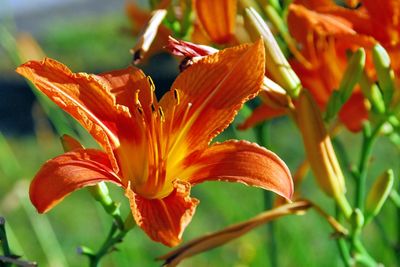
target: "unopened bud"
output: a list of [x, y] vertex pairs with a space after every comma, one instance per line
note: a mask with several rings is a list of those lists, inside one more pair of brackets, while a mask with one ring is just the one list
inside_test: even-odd
[[363, 214], [361, 210], [357, 208], [356, 208], [352, 214], [351, 217], [351, 221], [352, 227], [354, 230], [354, 234], [356, 235], [360, 234], [361, 230], [365, 223], [365, 219]]
[[384, 114], [386, 110], [385, 104], [382, 93], [378, 86], [370, 81], [365, 72], [363, 72], [360, 79], [360, 86], [364, 96], [368, 99], [371, 104], [372, 108], [372, 110], [379, 114]]
[[142, 32], [141, 36], [138, 39], [137, 43], [134, 48], [131, 49], [131, 53], [133, 54], [133, 63], [138, 64], [143, 57], [146, 52], [148, 51], [156, 36], [159, 28], [167, 13], [166, 9], [159, 9], [153, 11], [150, 19]]
[[299, 98], [298, 104], [296, 107], [297, 115], [296, 115], [298, 126], [302, 135], [306, 153], [312, 170], [317, 181], [321, 188], [330, 196], [338, 200], [342, 198], [345, 191], [345, 185], [344, 178], [330, 139], [322, 119], [320, 111], [308, 91], [303, 90]]
[[276, 82], [286, 90], [291, 97], [298, 97], [301, 89], [301, 84], [300, 80], [289, 64], [265, 21], [261, 17], [253, 8], [246, 8], [244, 16], [245, 20], [245, 26], [249, 33], [251, 38], [255, 41], [261, 36], [263, 38], [266, 52], [266, 68]]
[[383, 94], [383, 98], [386, 106], [390, 105], [393, 95], [395, 86], [394, 83], [394, 73], [391, 67], [390, 57], [386, 51], [381, 45], [377, 44], [372, 49], [373, 60], [378, 78], [378, 82]]
[[394, 177], [393, 170], [389, 169], [379, 176], [373, 184], [369, 193], [366, 200], [365, 211], [366, 221], [370, 220], [378, 214], [389, 195], [392, 189], [394, 182]]
[[266, 77], [264, 77], [263, 86], [262, 85], [262, 90], [259, 95], [263, 102], [267, 105], [272, 108], [287, 108], [289, 105], [289, 98], [285, 90], [277, 84], [271, 80]]
[[344, 73], [338, 90], [334, 92], [329, 100], [327, 107], [327, 111], [325, 116], [325, 120], [328, 121], [335, 117], [338, 112], [341, 108], [347, 101], [350, 97], [356, 84], [359, 82], [365, 63], [365, 58], [366, 58], [364, 49], [360, 48], [351, 56], [346, 69]]

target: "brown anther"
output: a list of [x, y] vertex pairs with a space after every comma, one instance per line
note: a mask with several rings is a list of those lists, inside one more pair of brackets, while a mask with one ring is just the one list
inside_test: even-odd
[[155, 85], [151, 77], [149, 76], [147, 76], [148, 81], [150, 85], [150, 87], [152, 91], [155, 91]]
[[179, 105], [180, 103], [180, 98], [179, 94], [178, 89], [174, 89], [173, 92], [174, 97], [176, 101], [176, 104]]
[[150, 106], [153, 113], [156, 112], [156, 109], [154, 104], [152, 102]]
[[138, 106], [137, 109], [138, 113], [143, 116], [144, 112], [141, 106]]
[[161, 121], [164, 121], [165, 117], [164, 118], [164, 113], [161, 107], [158, 108], [159, 115], [161, 119]]

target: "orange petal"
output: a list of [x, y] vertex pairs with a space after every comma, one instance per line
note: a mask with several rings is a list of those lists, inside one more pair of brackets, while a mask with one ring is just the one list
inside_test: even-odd
[[177, 105], [172, 93], [165, 94], [160, 103], [165, 111], [166, 125], [172, 124], [172, 131], [179, 134], [191, 150], [199, 147], [204, 148], [210, 141], [214, 137], [226, 128], [232, 121], [237, 112], [241, 107], [244, 102], [256, 96], [261, 89], [264, 76], [264, 47], [261, 40], [252, 45], [242, 45], [220, 51], [212, 55], [205, 57], [180, 74], [172, 86], [172, 89], [177, 89], [179, 94], [179, 104]]
[[353, 132], [357, 132], [362, 130], [362, 125], [365, 120], [368, 120], [368, 111], [365, 104], [365, 100], [361, 92], [357, 92], [353, 93], [349, 100], [344, 104], [339, 114], [340, 119], [345, 125], [347, 129]]
[[400, 42], [400, 1], [396, 0], [377, 1], [375, 0], [364, 0], [363, 3], [368, 12], [370, 16], [370, 21], [372, 25], [371, 33], [370, 34], [380, 41], [384, 45], [398, 45]]
[[54, 60], [48, 58], [42, 61], [30, 61], [17, 68], [17, 72], [33, 82], [37, 88], [45, 94], [54, 102], [81, 123], [95, 139], [98, 143], [104, 147], [109, 154], [114, 168], [117, 172], [117, 165], [112, 158], [112, 149], [119, 146], [119, 138], [123, 133], [132, 134], [136, 126], [134, 122], [130, 117], [128, 108], [131, 108], [134, 97], [134, 89], [148, 81], [140, 70], [131, 67], [123, 70], [107, 73], [100, 76], [83, 73], [73, 73], [64, 65]]
[[116, 121], [117, 111], [115, 107], [115, 102], [111, 94], [92, 76], [85, 74], [74, 74], [64, 65], [54, 60], [48, 58], [40, 62], [36, 61], [30, 61], [17, 68], [17, 72], [25, 77], [35, 84], [35, 86], [45, 94], [58, 105], [78, 120], [100, 143], [106, 146], [109, 142], [114, 145], [118, 144], [115, 134], [115, 129], [106, 122]]
[[285, 115], [286, 111], [286, 110], [282, 108], [280, 109], [272, 108], [264, 104], [253, 110], [253, 111], [249, 117], [241, 124], [238, 127], [238, 129], [243, 130], [253, 127], [258, 124], [266, 120], [267, 120], [284, 115]]
[[235, 30], [237, 4], [237, 0], [222, 0], [218, 1], [210, 0], [196, 0], [194, 3], [194, 7], [199, 21], [201, 25], [205, 31], [214, 42], [222, 44], [231, 41]]
[[77, 140], [71, 136], [70, 136], [66, 134], [61, 137], [61, 141], [64, 151], [64, 152], [68, 152], [77, 149], [84, 149], [83, 145]]
[[294, 0], [293, 3], [302, 5], [307, 7], [308, 8], [312, 9], [321, 8], [331, 8], [335, 6], [336, 5], [334, 1], [332, 0]]
[[218, 180], [232, 182], [237, 182], [252, 186], [260, 187], [267, 190], [270, 190], [288, 199], [292, 198], [293, 190], [293, 183], [289, 169], [283, 161], [274, 153], [254, 143], [243, 141], [230, 140], [222, 143], [217, 143], [211, 146], [202, 153], [198, 158], [194, 157], [190, 163], [196, 170], [190, 179], [191, 184], [195, 184], [207, 181]]
[[33, 204], [40, 213], [46, 212], [57, 204], [65, 197], [72, 192], [83, 187], [93, 185], [102, 181], [113, 182], [120, 185], [120, 180], [112, 170], [107, 154], [98, 150], [90, 149], [78, 149], [64, 154], [47, 161], [41, 168], [34, 178], [30, 186], [30, 199]]
[[147, 199], [135, 194], [129, 189], [127, 189], [126, 194], [130, 201], [132, 212], [137, 224], [141, 227], [152, 240], [163, 243], [164, 245], [172, 247], [177, 245], [181, 242], [181, 238], [184, 230], [191, 220], [199, 201], [189, 196], [190, 192], [190, 184], [178, 181], [174, 183], [175, 188], [170, 195], [162, 199]]

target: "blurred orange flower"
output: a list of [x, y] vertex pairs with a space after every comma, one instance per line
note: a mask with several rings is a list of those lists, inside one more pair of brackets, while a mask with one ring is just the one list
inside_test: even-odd
[[[222, 0], [218, 1], [208, 0], [194, 0], [194, 10], [197, 16], [198, 21], [201, 27], [212, 41], [219, 44], [223, 44], [231, 42], [234, 40], [235, 26], [236, 22], [237, 0]], [[193, 40], [194, 42], [199, 41], [197, 40]]]
[[169, 246], [175, 246], [180, 242], [183, 231], [190, 221], [198, 204], [198, 200], [190, 197], [191, 186], [206, 181], [217, 180], [242, 183], [273, 191], [289, 199], [294, 191], [291, 176], [286, 164], [273, 153], [253, 143], [233, 140], [209, 145], [210, 141], [228, 126], [244, 102], [256, 96], [260, 89], [264, 75], [264, 46], [260, 41], [252, 45], [243, 45], [227, 49], [205, 57], [179, 75], [169, 92], [158, 102], [154, 93], [155, 88], [150, 78], [134, 67], [97, 75], [82, 73], [73, 73], [65, 66], [55, 60], [31, 61], [19, 67], [16, 71], [29, 79], [48, 97], [82, 124], [104, 150], [78, 148], [47, 161], [38, 172], [31, 185], [30, 192], [31, 200], [40, 213], [48, 211], [70, 193], [80, 188], [103, 181], [112, 182], [123, 187], [130, 202], [132, 212], [137, 224], [154, 240]]
[[[386, 48], [392, 60], [392, 67], [396, 73], [400, 73], [400, 64], [398, 59], [400, 55], [400, 2], [392, 0], [380, 1], [367, 0], [357, 1], [348, 1], [350, 7], [360, 3], [360, 7], [354, 10], [338, 6], [332, 1], [312, 1], [298, 0], [289, 7], [288, 21], [289, 29], [294, 38], [302, 45], [302, 53], [311, 63], [312, 67], [308, 68], [298, 60], [291, 61], [291, 65], [299, 76], [304, 86], [309, 89], [321, 107], [325, 106], [333, 90], [337, 88], [342, 78], [343, 72], [347, 64], [346, 51], [349, 50], [353, 51], [360, 47], [367, 48], [367, 59], [366, 70], [368, 75], [375, 81], [376, 76], [372, 63], [371, 47], [378, 42]], [[368, 113], [364, 103], [364, 97], [358, 87], [339, 113], [340, 120], [352, 131], [360, 131], [362, 121], [368, 118]]]
[[[293, 36], [302, 46], [302, 53], [307, 60], [311, 63], [311, 68], [308, 68], [299, 61], [293, 60], [290, 63], [302, 82], [303, 86], [311, 92], [321, 108], [325, 107], [333, 91], [338, 88], [347, 64], [346, 50], [355, 51], [359, 46], [371, 48], [376, 41], [372, 38], [366, 35], [358, 34], [353, 28], [353, 24], [344, 18], [330, 13], [320, 13], [309, 9], [302, 5], [293, 4], [289, 6], [288, 22], [289, 30]], [[339, 113], [339, 118], [347, 127], [350, 131], [357, 131], [361, 129], [362, 125], [362, 121], [368, 118], [368, 112], [364, 103], [364, 99], [359, 88], [356, 88], [352, 95]], [[309, 6], [318, 7], [324, 10], [337, 10], [338, 6], [323, 3], [319, 5], [315, 4]], [[296, 3], [306, 3], [306, 1], [296, 1]], [[351, 11], [343, 8], [344, 11]]]

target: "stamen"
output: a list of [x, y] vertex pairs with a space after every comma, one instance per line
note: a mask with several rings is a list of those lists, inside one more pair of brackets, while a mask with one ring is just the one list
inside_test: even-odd
[[179, 105], [180, 103], [180, 97], [178, 89], [174, 89], [173, 91], [173, 95], [176, 102], [176, 105]]
[[140, 115], [143, 116], [144, 114], [144, 112], [141, 106], [137, 106], [137, 110]]
[[152, 113], [155, 113], [156, 112], [156, 108], [154, 104], [155, 103], [151, 103], [151, 105], [150, 105]]
[[[182, 138], [183, 137], [184, 137], [187, 131], [185, 130], [187, 129], [191, 126], [190, 125], [186, 125], [183, 129], [182, 126], [183, 125], [184, 125], [188, 117], [189, 112], [192, 106], [192, 103], [188, 103], [185, 111], [181, 121], [177, 127], [178, 129], [182, 129], [179, 132], [178, 136], [173, 141], [173, 145], [172, 143], [170, 150], [169, 148], [168, 154], [166, 157], [168, 158], [175, 148], [176, 146]], [[168, 151], [168, 146], [167, 149]]]
[[151, 77], [149, 76], [147, 76], [148, 81], [151, 89], [153, 91], [155, 91], [155, 85]]
[[135, 92], [134, 101], [136, 105], [140, 105], [141, 104], [139, 98], [139, 96], [140, 90], [136, 90]]
[[[163, 113], [162, 107], [159, 107], [158, 110], [159, 115], [161, 123], [162, 122], [166, 121], [165, 120], [164, 111]], [[162, 127], [161, 128], [162, 130]]]

